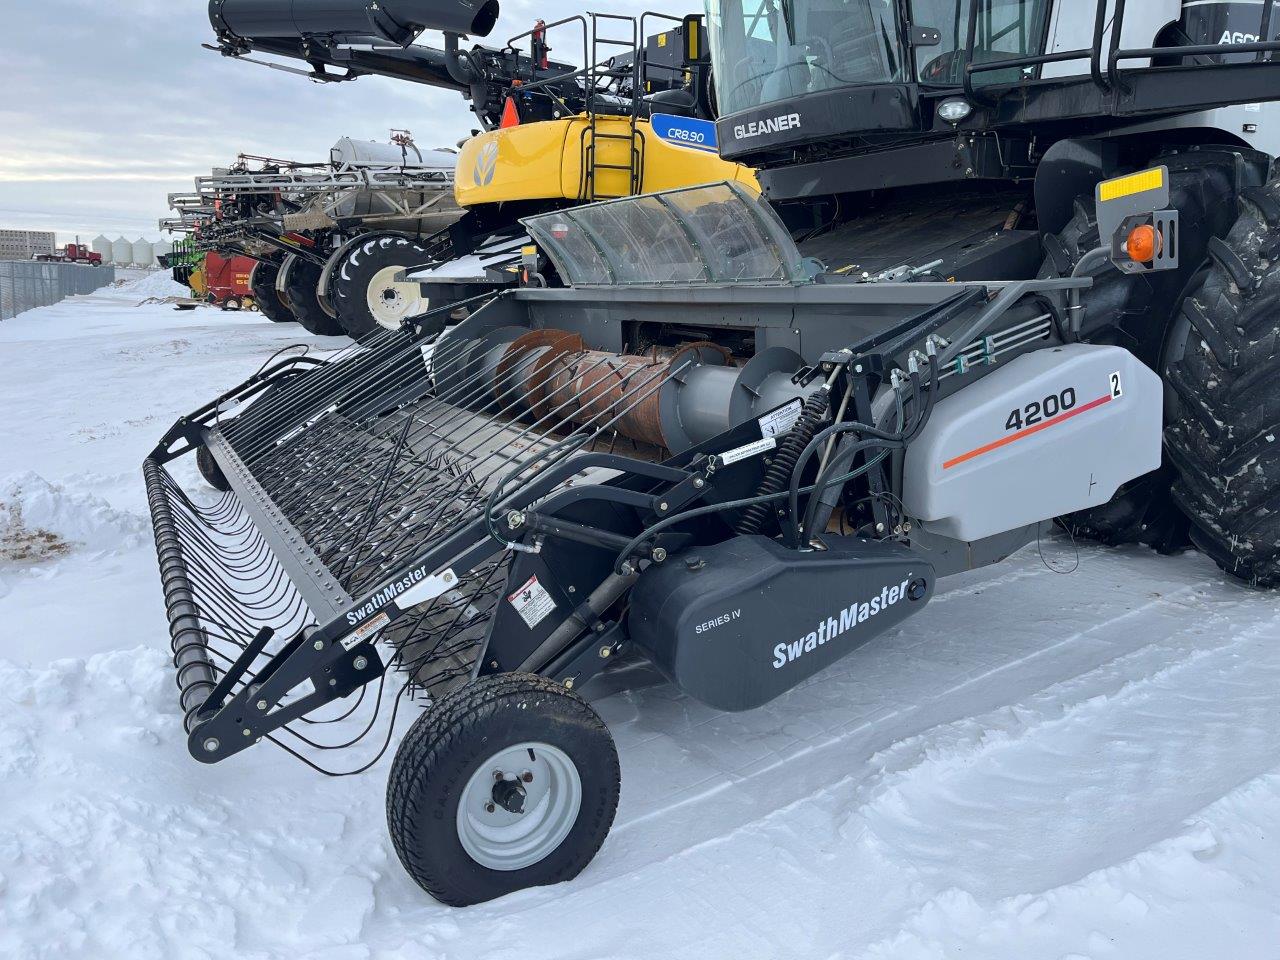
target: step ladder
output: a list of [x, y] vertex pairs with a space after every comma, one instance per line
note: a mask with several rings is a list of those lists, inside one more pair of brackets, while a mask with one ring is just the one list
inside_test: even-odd
[[[626, 72], [634, 75], [634, 66], [643, 55], [637, 19], [633, 16], [589, 12], [591, 37], [586, 77], [586, 111], [587, 125], [583, 132], [582, 147], [582, 179], [579, 199], [586, 201], [604, 200], [633, 195], [641, 190], [644, 140], [636, 129], [642, 90], [633, 91], [633, 98], [626, 119], [626, 133], [616, 132], [616, 123], [621, 114], [602, 112], [596, 94], [600, 80], [620, 76], [610, 71], [607, 62], [623, 50], [631, 53], [632, 61]], [[603, 35], [602, 30], [613, 32], [613, 36]]]

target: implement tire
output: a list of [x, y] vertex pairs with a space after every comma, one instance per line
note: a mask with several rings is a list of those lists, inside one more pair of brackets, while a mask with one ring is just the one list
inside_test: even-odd
[[476, 904], [528, 887], [564, 882], [577, 876], [596, 854], [612, 825], [619, 796], [620, 770], [615, 746], [606, 726], [587, 702], [559, 684], [533, 674], [501, 674], [480, 678], [447, 695], [420, 716], [403, 739], [392, 764], [387, 793], [387, 822], [396, 852], [411, 877], [436, 900], [455, 906]]
[[1225, 240], [1213, 243], [1207, 268], [1185, 302], [1186, 334], [1180, 349], [1172, 350], [1165, 377], [1175, 393], [1177, 413], [1165, 429], [1165, 447], [1177, 473], [1172, 496], [1191, 521], [1191, 540], [1229, 574], [1258, 587], [1280, 586], [1280, 177], [1262, 186], [1244, 190], [1239, 199], [1240, 216]]
[[224, 473], [206, 446], [201, 446], [196, 450], [197, 467], [202, 476], [211, 487], [221, 492], [230, 491], [230, 485]]
[[396, 234], [376, 234], [353, 246], [333, 271], [330, 289], [330, 301], [344, 329], [353, 339], [362, 340], [382, 330], [398, 331], [403, 320], [427, 312], [428, 302], [422, 298], [417, 284], [394, 282], [394, 275], [402, 269], [421, 265], [431, 260], [431, 253], [417, 241]]
[[280, 300], [275, 289], [279, 268], [278, 264], [267, 261], [257, 261], [250, 275], [250, 288], [255, 303], [264, 316], [276, 323], [294, 322], [295, 318], [290, 310]]

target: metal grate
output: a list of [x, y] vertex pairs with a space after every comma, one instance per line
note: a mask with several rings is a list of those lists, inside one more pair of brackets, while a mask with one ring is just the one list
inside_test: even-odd
[[[406, 332], [384, 332], [328, 362], [278, 383], [232, 419], [211, 424], [205, 441], [235, 490], [213, 504], [200, 505], [154, 459], [145, 465], [183, 703], [189, 722], [229, 665], [267, 629], [271, 633], [240, 685], [253, 684], [270, 656], [304, 637], [307, 627], [331, 621], [414, 566], [427, 563], [433, 573], [488, 539], [487, 518], [501, 516], [504, 499], [525, 489], [534, 477], [583, 451], [645, 446], [618, 434], [680, 369], [667, 358], [627, 358], [585, 350], [577, 337], [562, 332], [519, 330], [430, 341]], [[459, 570], [453, 589], [403, 615], [382, 637], [409, 690], [432, 697], [470, 675], [505, 582], [511, 546], [494, 534], [487, 558]], [[384, 698], [379, 694], [376, 707], [350, 708], [350, 723], [370, 732]], [[311, 743], [295, 722], [282, 730], [295, 740]]]

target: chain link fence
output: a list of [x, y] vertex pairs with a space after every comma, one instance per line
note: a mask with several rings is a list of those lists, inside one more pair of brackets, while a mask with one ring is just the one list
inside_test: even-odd
[[87, 294], [114, 282], [116, 273], [113, 267], [65, 263], [50, 263], [35, 261], [0, 261], [0, 321], [11, 318], [27, 310], [56, 303], [68, 296]]

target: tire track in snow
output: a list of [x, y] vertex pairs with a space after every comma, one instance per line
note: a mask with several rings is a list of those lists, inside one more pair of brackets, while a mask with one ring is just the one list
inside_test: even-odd
[[[1280, 646], [1268, 642], [1277, 632], [1272, 610], [1260, 597], [1229, 588], [1209, 623], [1190, 623], [1177, 599], [1162, 598], [1158, 606], [1177, 608], [1168, 634], [1033, 693], [1001, 710], [932, 729], [906, 744], [872, 756], [867, 763], [895, 760], [900, 765], [879, 775], [846, 774], [781, 806], [767, 804], [762, 816], [638, 868], [634, 849], [625, 851], [626, 872], [604, 876], [588, 872], [596, 887], [559, 904], [574, 911], [585, 906], [667, 897], [663, 932], [647, 945], [673, 956], [693, 956], [703, 951], [750, 956], [787, 956], [797, 943], [808, 944], [805, 956], [848, 955], [848, 944], [892, 936], [920, 907], [944, 895], [964, 901], [998, 894], [998, 880], [1014, 893], [1045, 889], [1083, 865], [1092, 870], [1131, 855], [1223, 791], [1278, 764], [1272, 748], [1280, 728]], [[1095, 778], [1094, 790], [1079, 800], [1093, 802], [1098, 815], [1079, 822], [1109, 829], [1060, 839], [1042, 827], [1073, 782], [1064, 767], [1071, 761]], [[1197, 758], [1234, 757], [1232, 769], [1202, 769], [1203, 789], [1189, 790], [1176, 761], [1191, 754], [1206, 730], [1229, 733], [1244, 724], [1258, 729], [1249, 749], [1224, 750], [1220, 736], [1209, 737]], [[1155, 817], [1128, 802], [1158, 788], [1176, 801]], [[1021, 872], [1002, 869], [1010, 855], [1040, 832], [1046, 842], [1020, 859]], [[525, 909], [542, 924], [554, 900], [532, 893]], [[1038, 763], [1009, 776], [1009, 751], [1037, 755]], [[1256, 622], [1236, 637], [1213, 633], [1232, 617]], [[575, 912], [579, 934], [608, 936], [587, 910], [587, 921]], [[1125, 799], [1120, 810], [1097, 806], [1108, 794]], [[773, 898], [752, 896], [762, 872]], [[977, 822], [988, 834], [969, 844], [966, 831]], [[1106, 755], [1098, 747], [1116, 739], [1121, 756]], [[701, 925], [708, 915], [717, 917], [715, 938]], [[1018, 736], [984, 737], [982, 731], [1010, 729]], [[947, 777], [963, 777], [969, 792], [948, 785]], [[993, 882], [975, 894], [965, 887], [985, 878]], [[1078, 731], [1088, 742], [1083, 748], [1067, 736]], [[1039, 877], [1027, 871], [1040, 863], [1050, 868]], [[676, 876], [681, 896], [665, 895]], [[692, 822], [705, 826], [712, 817], [694, 815]], [[1134, 840], [1123, 850], [1117, 841], [1132, 834]], [[1023, 793], [1010, 797], [1008, 784], [1019, 785]]]
[[[801, 746], [761, 771], [665, 807], [646, 811], [606, 845], [603, 858], [578, 880], [567, 898], [555, 891], [534, 891], [503, 901], [502, 920], [559, 925], [554, 914], [562, 908], [576, 918], [565, 937], [600, 944], [598, 937], [620, 945], [618, 956], [637, 955], [624, 947], [639, 929], [623, 922], [617, 930], [591, 919], [595, 914], [618, 919], [610, 904], [659, 901], [665, 905], [663, 932], [647, 945], [673, 956], [694, 956], [700, 951], [747, 956], [786, 956], [789, 948], [824, 929], [831, 942], [813, 944], [843, 956], [843, 944], [891, 934], [903, 916], [953, 884], [945, 872], [932, 874], [893, 837], [889, 843], [858, 812], [886, 802], [901, 776], [915, 776], [926, 796], [932, 769], [975, 762], [954, 731], [974, 716], [973, 729], [998, 728], [1036, 704], [1047, 719], [1095, 701], [1108, 704], [1128, 685], [1154, 674], [1176, 673], [1180, 662], [1196, 663], [1219, 645], [1212, 628], [1232, 618], [1254, 624], [1257, 633], [1273, 630], [1274, 609], [1261, 596], [1218, 582], [1191, 585], [1183, 584], [1146, 599], [1057, 641], [943, 689], [940, 701], [892, 711], [816, 746]], [[802, 715], [816, 688], [844, 682], [825, 675], [791, 696], [787, 709]], [[749, 740], [762, 718], [754, 713], [731, 718]], [[709, 722], [676, 696], [673, 700], [701, 731]], [[1084, 590], [1085, 622], [1097, 616], [1097, 597]], [[1131, 559], [1100, 563], [1103, 582]], [[758, 889], [762, 873], [777, 897], [762, 904]], [[1054, 770], [1046, 770], [1043, 777], [1053, 791], [1064, 789]], [[1159, 564], [1183, 562], [1149, 558], [1143, 573], [1162, 572]], [[998, 820], [1002, 813], [988, 799], [977, 807]], [[949, 712], [960, 716], [930, 727], [928, 718]], [[1209, 624], [1196, 623], [1190, 613], [1211, 610]], [[707, 916], [716, 916], [716, 939], [704, 928]], [[647, 744], [661, 742], [665, 734], [648, 731]], [[940, 843], [939, 861], [946, 863], [948, 849]], [[960, 859], [966, 852], [954, 843], [950, 851]], [[627, 742], [622, 740], [624, 771], [628, 762]], [[892, 754], [897, 768], [883, 771]], [[856, 902], [870, 892], [873, 902]]]

